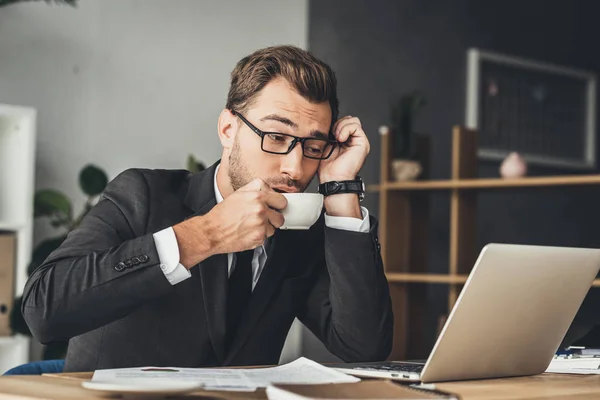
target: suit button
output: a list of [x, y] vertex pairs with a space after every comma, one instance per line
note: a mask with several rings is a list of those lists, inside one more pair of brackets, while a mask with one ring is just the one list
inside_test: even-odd
[[114, 266], [114, 270], [118, 271], [118, 272], [122, 271], [126, 268], [126, 264], [122, 262], [119, 262], [118, 264]]
[[139, 257], [133, 257], [131, 260], [133, 264], [134, 265], [138, 265], [140, 264], [140, 260]]
[[144, 254], [144, 255], [139, 256], [138, 258], [141, 263], [144, 263], [148, 261], [149, 259], [149, 257], [148, 256]]

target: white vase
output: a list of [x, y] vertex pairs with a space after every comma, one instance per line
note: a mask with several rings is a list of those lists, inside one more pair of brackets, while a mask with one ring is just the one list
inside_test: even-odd
[[422, 167], [420, 163], [416, 161], [401, 159], [393, 159], [392, 162], [392, 174], [395, 181], [410, 181], [416, 179], [420, 175], [422, 171]]
[[517, 178], [525, 176], [527, 172], [527, 164], [525, 160], [516, 152], [511, 152], [503, 161], [501, 165], [499, 170], [500, 174], [503, 178]]

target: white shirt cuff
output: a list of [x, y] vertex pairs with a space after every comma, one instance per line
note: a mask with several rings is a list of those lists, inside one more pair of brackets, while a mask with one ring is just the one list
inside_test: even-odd
[[361, 206], [361, 211], [363, 216], [363, 220], [356, 218], [350, 217], [330, 216], [325, 213], [325, 225], [328, 227], [343, 230], [359, 232], [364, 233], [368, 233], [370, 230], [369, 212], [366, 208]]
[[179, 251], [176, 237], [172, 228], [170, 227], [153, 234], [153, 236], [160, 262], [160, 267], [167, 280], [173, 285], [191, 277], [191, 273], [183, 265], [179, 263]]

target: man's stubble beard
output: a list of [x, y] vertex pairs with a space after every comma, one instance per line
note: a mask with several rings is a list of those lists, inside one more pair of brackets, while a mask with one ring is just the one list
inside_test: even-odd
[[[250, 172], [249, 172], [242, 159], [242, 153], [240, 143], [237, 135], [236, 135], [231, 153], [229, 157], [229, 163], [228, 174], [232, 188], [235, 191], [244, 186], [257, 177]], [[275, 186], [286, 186], [295, 188], [302, 192], [307, 188], [301, 186], [300, 182], [284, 177], [278, 177], [276, 178], [263, 178], [268, 185], [272, 187]]]
[[235, 191], [249, 183], [253, 179], [251, 174], [248, 172], [241, 159], [241, 148], [238, 136], [236, 135], [233, 146], [232, 151], [229, 157], [229, 164], [228, 173], [231, 185], [234, 191]]

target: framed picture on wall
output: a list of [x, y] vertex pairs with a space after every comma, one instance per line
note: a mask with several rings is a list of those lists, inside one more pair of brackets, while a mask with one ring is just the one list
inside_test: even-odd
[[517, 152], [530, 164], [581, 169], [594, 169], [596, 165], [595, 143], [596, 139], [596, 76], [590, 72], [469, 48], [467, 58], [466, 127], [478, 130], [478, 158], [486, 160], [502, 160], [511, 152]]

